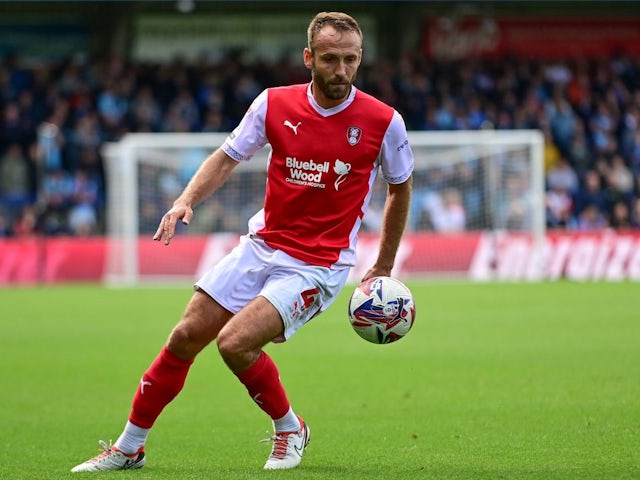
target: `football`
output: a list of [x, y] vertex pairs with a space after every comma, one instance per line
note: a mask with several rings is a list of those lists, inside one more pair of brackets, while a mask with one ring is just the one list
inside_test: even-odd
[[363, 282], [355, 288], [349, 301], [348, 310], [349, 321], [355, 332], [361, 337], [369, 342], [377, 344], [386, 344], [394, 342], [404, 337], [412, 327], [415, 319], [416, 311], [414, 299], [412, 294], [408, 287], [398, 280], [390, 277], [375, 277]]

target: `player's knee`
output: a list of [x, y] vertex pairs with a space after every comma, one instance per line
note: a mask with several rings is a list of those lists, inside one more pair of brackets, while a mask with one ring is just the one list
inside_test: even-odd
[[243, 370], [249, 366], [254, 362], [255, 353], [236, 335], [232, 332], [226, 331], [223, 329], [218, 336], [217, 340], [217, 344], [220, 355], [231, 370], [235, 372]]
[[242, 347], [241, 343], [238, 339], [232, 332], [228, 332], [226, 329], [222, 329], [218, 336], [217, 341], [217, 345], [219, 352], [223, 359], [232, 358], [239, 356], [242, 352]]
[[174, 328], [169, 337], [167, 343], [167, 348], [173, 353], [182, 358], [186, 359], [195, 357], [201, 348], [198, 345], [198, 343], [189, 330], [185, 325], [179, 324]]

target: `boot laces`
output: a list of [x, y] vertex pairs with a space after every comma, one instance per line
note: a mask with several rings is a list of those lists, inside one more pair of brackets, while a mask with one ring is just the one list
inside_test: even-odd
[[103, 440], [99, 440], [98, 444], [99, 442], [100, 447], [103, 451], [98, 455], [92, 459], [93, 462], [97, 462], [101, 460], [105, 457], [111, 454], [113, 450], [112, 446], [113, 448], [111, 439], [108, 444], [104, 441]]
[[287, 455], [288, 441], [288, 437], [292, 432], [281, 432], [283, 433], [276, 432], [272, 434], [267, 431], [268, 437], [259, 441], [262, 443], [273, 442], [272, 452], [271, 455], [277, 458], [283, 458]]

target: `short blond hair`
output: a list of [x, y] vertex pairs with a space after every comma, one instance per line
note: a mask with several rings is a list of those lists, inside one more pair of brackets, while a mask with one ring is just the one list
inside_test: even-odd
[[311, 21], [307, 30], [308, 43], [308, 47], [313, 53], [315, 46], [315, 39], [318, 32], [324, 27], [328, 25], [331, 26], [340, 32], [356, 32], [362, 40], [363, 36], [363, 33], [357, 21], [348, 14], [340, 12], [320, 12]]

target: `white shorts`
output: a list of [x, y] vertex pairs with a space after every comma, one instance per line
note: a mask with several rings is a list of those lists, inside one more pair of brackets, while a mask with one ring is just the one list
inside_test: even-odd
[[204, 291], [226, 309], [235, 314], [257, 296], [263, 296], [278, 310], [284, 325], [284, 338], [288, 339], [303, 325], [316, 315], [327, 309], [334, 301], [346, 283], [349, 272], [349, 267], [335, 267], [329, 268], [311, 265], [290, 256], [283, 251], [271, 248], [261, 238], [250, 234], [241, 237], [238, 245], [227, 255], [196, 282], [195, 288]]

